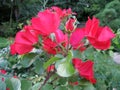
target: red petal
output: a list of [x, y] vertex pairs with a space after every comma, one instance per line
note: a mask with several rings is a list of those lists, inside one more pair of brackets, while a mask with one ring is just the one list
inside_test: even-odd
[[56, 46], [58, 45], [49, 38], [47, 38], [43, 40], [43, 49], [50, 54], [56, 54]]
[[15, 41], [17, 43], [25, 44], [30, 45], [37, 43], [38, 39], [38, 37], [37, 36], [33, 36], [29, 31], [25, 31], [24, 30], [20, 31], [16, 34]]
[[36, 17], [32, 18], [31, 22], [34, 29], [38, 31], [39, 31], [40, 34], [45, 35], [49, 35], [51, 33], [55, 32], [58, 28], [60, 24], [60, 17], [55, 13], [51, 12], [47, 10], [47, 11], [40, 12], [38, 13], [38, 17]]
[[52, 12], [56, 12], [59, 16], [60, 17], [62, 17], [62, 13], [63, 15], [62, 10], [62, 9], [56, 6], [53, 6], [50, 8], [54, 11]]
[[11, 53], [14, 54], [15, 54], [15, 52], [21, 55], [22, 54], [28, 53], [28, 52], [32, 51], [33, 47], [32, 45], [28, 45], [19, 43], [15, 43], [13, 44], [14, 48], [13, 51], [15, 51]]
[[10, 47], [10, 52], [13, 56], [14, 55], [17, 53], [15, 49], [15, 44], [11, 44]]
[[76, 48], [76, 44], [78, 46], [81, 42], [81, 41], [84, 37], [85, 35], [83, 30], [79, 28], [77, 28], [72, 34], [70, 38], [70, 44], [74, 47]]
[[94, 17], [93, 17], [92, 21], [89, 17], [88, 19], [87, 23], [86, 21], [85, 32], [86, 36], [90, 36], [94, 37], [96, 34], [99, 27], [99, 20]]
[[101, 32], [98, 38], [98, 41], [107, 41], [115, 37], [115, 35], [110, 28], [106, 26], [106, 27], [101, 28]]
[[60, 30], [56, 30], [55, 32], [56, 42], [59, 43], [63, 43], [63, 42], [67, 43], [68, 41], [67, 35], [66, 35]]
[[91, 44], [92, 44], [94, 48], [98, 49], [105, 50], [109, 49], [111, 44], [111, 40], [105, 41], [98, 41], [95, 39], [88, 37], [88, 39], [90, 43]]
[[90, 60], [85, 61], [87, 62], [81, 62], [83, 61], [78, 58], [74, 58], [73, 61], [73, 63], [75, 67], [78, 71], [80, 75], [81, 76], [85, 78], [91, 82], [92, 83], [96, 83], [96, 81], [94, 77], [93, 66], [94, 63]]
[[76, 69], [78, 69], [80, 66], [82, 62], [82, 60], [78, 58], [73, 58], [72, 61], [73, 64]]

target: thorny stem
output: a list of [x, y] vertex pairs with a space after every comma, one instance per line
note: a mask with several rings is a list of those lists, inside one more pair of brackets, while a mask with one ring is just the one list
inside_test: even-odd
[[52, 83], [58, 79], [58, 77], [54, 78], [51, 82]]
[[47, 75], [45, 80], [41, 86], [40, 86], [38, 90], [41, 90], [44, 85], [46, 84], [49, 79], [54, 73], [55, 72], [50, 72], [52, 73], [48, 73], [48, 75]]

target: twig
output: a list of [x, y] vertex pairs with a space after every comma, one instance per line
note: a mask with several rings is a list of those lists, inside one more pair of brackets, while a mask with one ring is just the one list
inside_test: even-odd
[[48, 75], [47, 75], [45, 80], [41, 86], [40, 86], [38, 90], [41, 90], [44, 85], [46, 84], [49, 79], [54, 73], [55, 72], [50, 72], [52, 73], [48, 73]]

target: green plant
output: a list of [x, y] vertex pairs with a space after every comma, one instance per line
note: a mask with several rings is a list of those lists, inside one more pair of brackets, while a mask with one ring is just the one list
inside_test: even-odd
[[117, 52], [120, 52], [120, 29], [118, 29], [116, 33], [116, 38], [113, 39], [113, 48], [114, 46], [113, 50]]
[[10, 41], [7, 39], [3, 37], [0, 37], [0, 49], [1, 49], [8, 46], [9, 44], [10, 46]]
[[[99, 21], [97, 18], [93, 17], [92, 19], [88, 18], [88, 22], [87, 20], [86, 25], [83, 30], [83, 28], [79, 28], [77, 27], [78, 23], [77, 19], [75, 16], [76, 13], [72, 12], [71, 9], [62, 9], [58, 7], [53, 6], [53, 7], [45, 9], [44, 11], [39, 12], [37, 16], [32, 18], [29, 24], [25, 25], [22, 30], [17, 33], [14, 42], [10, 46], [10, 53], [14, 55], [15, 55], [13, 59], [10, 54], [5, 54], [6, 59], [10, 59], [11, 64], [6, 66], [7, 67], [13, 68], [6, 72], [7, 68], [2, 67], [0, 71], [1, 75], [2, 74], [1, 78], [2, 86], [1, 88], [7, 89], [8, 88], [14, 90], [24, 90], [28, 89], [37, 90], [60, 90], [58, 89], [71, 90], [75, 89], [84, 90], [94, 90], [99, 88], [99, 83], [106, 84], [104, 85], [105, 89], [105, 90], [109, 88], [113, 88], [112, 84], [106, 81], [108, 77], [109, 79], [109, 75], [103, 80], [97, 84], [95, 84], [96, 80], [94, 76], [94, 71], [95, 69], [96, 73], [95, 75], [98, 80], [99, 81], [104, 78], [102, 74], [106, 74], [106, 72], [102, 70], [105, 68], [99, 66], [98, 62], [101, 64], [98, 60], [100, 60], [105, 63], [106, 62], [101, 59], [107, 60], [111, 58], [102, 50], [106, 50], [110, 47], [111, 39], [115, 37], [115, 35], [108, 26], [103, 27], [99, 25]], [[16, 58], [16, 54], [18, 54], [19, 59]], [[106, 66], [106, 70], [110, 68]], [[95, 67], [93, 67], [94, 63], [95, 61]], [[18, 60], [17, 62], [14, 60]], [[96, 50], [99, 49], [100, 51]], [[3, 54], [2, 57], [3, 59]], [[6, 73], [9, 72], [11, 73]], [[110, 81], [113, 82], [115, 81]]]
[[120, 5], [120, 1], [119, 0], [115, 0], [113, 1], [112, 1], [107, 4], [106, 5], [104, 9], [99, 12], [99, 13], [94, 16], [98, 17], [101, 21], [101, 24], [104, 25], [108, 25], [115, 31], [120, 28], [120, 22], [119, 24], [120, 18], [120, 9], [119, 11]]

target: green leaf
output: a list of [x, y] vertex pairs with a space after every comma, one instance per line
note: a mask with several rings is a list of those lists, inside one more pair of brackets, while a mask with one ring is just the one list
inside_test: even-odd
[[82, 55], [82, 53], [78, 50], [73, 50], [73, 57], [76, 58], [81, 58], [82, 59], [84, 55]]
[[67, 60], [67, 61], [71, 62], [71, 60], [73, 56], [72, 51], [69, 51], [67, 57], [66, 56]]
[[11, 78], [11, 82], [14, 89], [12, 90], [21, 90], [21, 83], [19, 79], [15, 78]]
[[19, 63], [21, 63], [23, 67], [28, 67], [32, 65], [36, 59], [37, 55], [34, 53], [31, 53], [24, 55], [22, 58], [21, 62]]
[[72, 52], [69, 52], [67, 57], [66, 57], [61, 60], [57, 61], [55, 65], [57, 72], [57, 74], [63, 77], [67, 77], [72, 76], [75, 72], [75, 70], [72, 64]]
[[31, 90], [32, 84], [32, 82], [27, 80], [21, 80], [21, 90]]
[[72, 90], [84, 90], [80, 87], [82, 86], [74, 86]]
[[[97, 80], [96, 89], [99, 90], [107, 90], [107, 87], [104, 80], [99, 79]], [[102, 87], [101, 88], [101, 86], [102, 86]]]
[[38, 74], [42, 74], [44, 71], [43, 65], [43, 61], [37, 60], [36, 60], [34, 65], [35, 67], [35, 72]]
[[86, 48], [88, 49], [83, 52], [83, 53], [86, 57], [88, 59], [93, 60], [94, 58], [94, 49], [92, 47], [88, 47], [90, 48]]
[[39, 83], [37, 83], [30, 89], [34, 90], [38, 90], [41, 84]]
[[94, 85], [89, 82], [85, 80], [83, 80], [79, 83], [83, 86], [81, 86], [82, 88], [82, 90], [96, 90], [94, 86], [92, 86]]
[[6, 68], [8, 65], [8, 63], [6, 59], [2, 57], [0, 59], [0, 67], [2, 68]]
[[5, 81], [8, 88], [10, 88], [10, 90], [21, 90], [21, 83], [19, 79], [15, 78], [10, 78], [12, 79], [6, 79], [6, 81]]
[[66, 84], [67, 80], [68, 79], [61, 77], [63, 78], [61, 78], [58, 80], [59, 84], [63, 85]]
[[45, 84], [42, 88], [41, 90], [53, 90], [53, 86], [49, 84]]
[[7, 38], [0, 37], [0, 48], [3, 48], [9, 45], [10, 44], [9, 40], [5, 39]]
[[1, 80], [1, 77], [0, 80], [0, 90], [6, 90], [6, 86], [5, 82]]
[[53, 90], [69, 90], [64, 86], [58, 86], [58, 87]]
[[56, 61], [62, 59], [59, 57], [54, 57], [50, 58], [47, 62], [44, 63], [44, 67], [45, 69], [49, 66]]
[[13, 87], [12, 83], [10, 79], [6, 79], [5, 81], [6, 85], [10, 90], [14, 90]]

